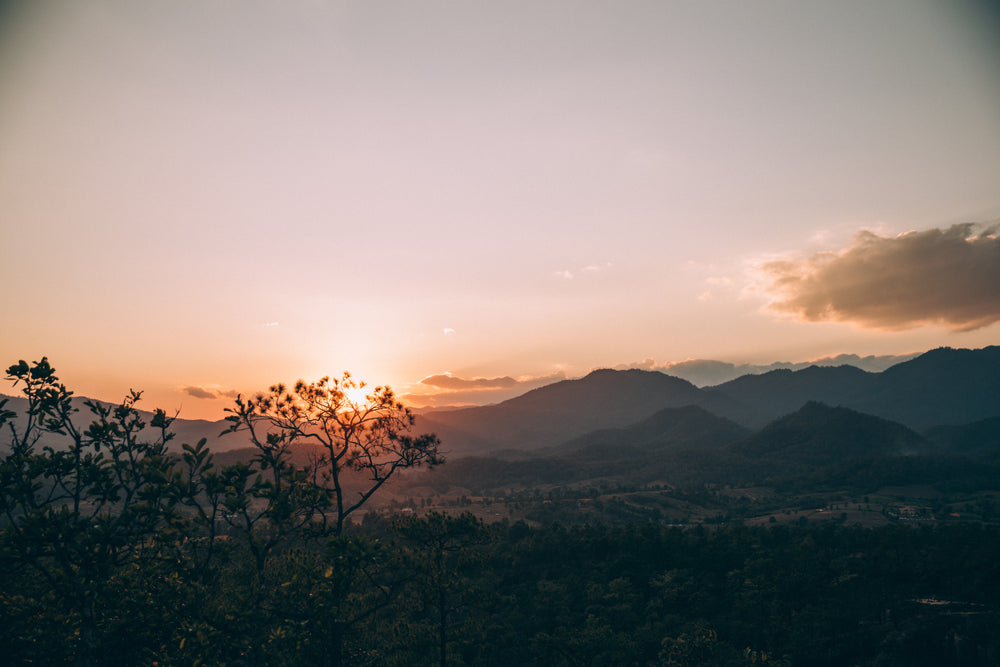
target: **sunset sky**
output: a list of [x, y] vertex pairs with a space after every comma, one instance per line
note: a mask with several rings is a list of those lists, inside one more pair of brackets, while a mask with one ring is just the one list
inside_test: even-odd
[[750, 363], [804, 361], [837, 354], [886, 355], [1000, 343], [1000, 17], [993, 2], [899, 0], [575, 1], [33, 0], [0, 3], [0, 352], [3, 365], [47, 356], [75, 392], [114, 401], [133, 388], [146, 390], [144, 403], [195, 418], [219, 418], [234, 392], [253, 393], [275, 382], [342, 373], [390, 385], [415, 404], [488, 402], [599, 367], [663, 368], [688, 358]]

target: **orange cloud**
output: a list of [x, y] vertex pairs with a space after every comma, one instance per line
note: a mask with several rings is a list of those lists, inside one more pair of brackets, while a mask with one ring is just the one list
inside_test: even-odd
[[433, 407], [463, 405], [478, 405], [498, 402], [512, 398], [533, 389], [566, 379], [565, 373], [560, 372], [544, 376], [530, 376], [514, 378], [508, 376], [493, 378], [482, 378], [466, 379], [446, 373], [428, 376], [415, 385], [411, 385], [410, 391], [401, 394], [400, 399], [409, 405], [419, 407]]
[[195, 398], [204, 399], [236, 398], [238, 392], [234, 390], [225, 390], [214, 388], [195, 386], [186, 386], [181, 388], [182, 392]]
[[866, 328], [896, 330], [932, 323], [956, 331], [969, 331], [1000, 321], [1000, 242], [995, 227], [984, 228], [973, 223], [962, 223], [948, 228], [911, 232], [895, 237], [884, 237], [867, 230], [857, 234], [852, 245], [838, 252], [817, 253], [805, 259], [767, 262], [762, 268], [769, 282], [768, 291], [776, 298], [769, 304], [772, 310], [791, 314], [800, 320], [849, 322]]
[[450, 390], [471, 389], [487, 389], [508, 388], [518, 385], [517, 380], [508, 376], [489, 379], [485, 378], [467, 379], [460, 378], [447, 373], [429, 376], [421, 380], [421, 384], [429, 385], [437, 388]]

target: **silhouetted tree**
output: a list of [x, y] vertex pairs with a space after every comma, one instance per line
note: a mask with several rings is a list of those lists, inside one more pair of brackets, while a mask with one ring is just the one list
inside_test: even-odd
[[79, 664], [93, 664], [100, 645], [98, 609], [114, 573], [129, 564], [158, 556], [167, 541], [178, 537], [169, 527], [184, 521], [176, 510], [177, 496], [172, 490], [173, 464], [166, 454], [170, 419], [158, 409], [150, 424], [158, 435], [149, 441], [139, 437], [146, 425], [135, 407], [142, 393], [133, 391], [117, 407], [86, 400], [91, 422], [82, 427], [70, 392], [60, 381], [46, 358], [30, 364], [22, 360], [7, 369], [5, 378], [20, 386], [28, 407], [21, 417], [5, 407], [9, 400], [0, 401], [0, 426], [9, 436], [9, 449], [0, 462], [0, 511], [4, 518], [2, 541], [4, 566], [17, 571], [28, 569], [44, 583], [45, 593], [68, 612], [66, 619], [78, 639], [66, 648], [72, 653], [64, 658]]
[[[340, 380], [325, 377], [312, 384], [299, 380], [291, 390], [281, 383], [250, 399], [237, 397], [234, 408], [228, 409], [229, 432], [246, 432], [258, 453], [257, 459], [262, 470], [270, 470], [275, 488], [282, 486], [282, 477], [291, 466], [289, 455], [297, 445], [316, 444], [319, 452], [304, 469], [312, 486], [332, 496], [328, 511], [318, 498], [311, 498], [310, 518], [332, 519], [332, 533], [340, 535], [348, 517], [363, 506], [398, 470], [444, 462], [438, 451], [439, 439], [431, 433], [412, 437], [408, 432], [414, 423], [412, 412], [397, 401], [390, 387], [377, 386], [359, 399], [352, 396], [367, 385], [357, 383], [346, 372]], [[356, 473], [347, 483], [348, 471]]]

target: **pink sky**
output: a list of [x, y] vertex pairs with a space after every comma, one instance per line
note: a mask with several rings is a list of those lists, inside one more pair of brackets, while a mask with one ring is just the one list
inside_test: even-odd
[[411, 395], [478, 389], [482, 402], [597, 367], [658, 366], [697, 357], [743, 363], [807, 360], [844, 353], [879, 355], [1000, 343], [1000, 189], [1000, 18], [983, 2], [595, 2], [339, 2], [323, 0], [10, 2], [0, 6], [0, 232], [6, 253], [0, 268], [3, 364], [46, 355], [76, 392], [115, 401], [130, 388], [146, 389], [146, 406], [181, 410], [182, 417], [218, 417], [233, 392], [252, 393], [274, 382], [351, 373]]

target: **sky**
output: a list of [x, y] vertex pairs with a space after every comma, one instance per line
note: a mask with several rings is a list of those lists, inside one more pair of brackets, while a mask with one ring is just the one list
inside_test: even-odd
[[191, 418], [218, 418], [237, 393], [251, 394], [275, 383], [351, 373], [374, 384], [389, 384], [413, 406], [487, 403], [600, 367], [664, 369], [707, 358], [739, 365], [806, 361], [843, 354], [900, 356], [944, 346], [973, 348], [1000, 343], [1000, 8], [991, 1], [628, 0], [390, 1], [278, 0], [0, 1], [0, 351], [4, 365], [46, 356], [76, 393], [112, 401], [144, 389], [144, 404]]

